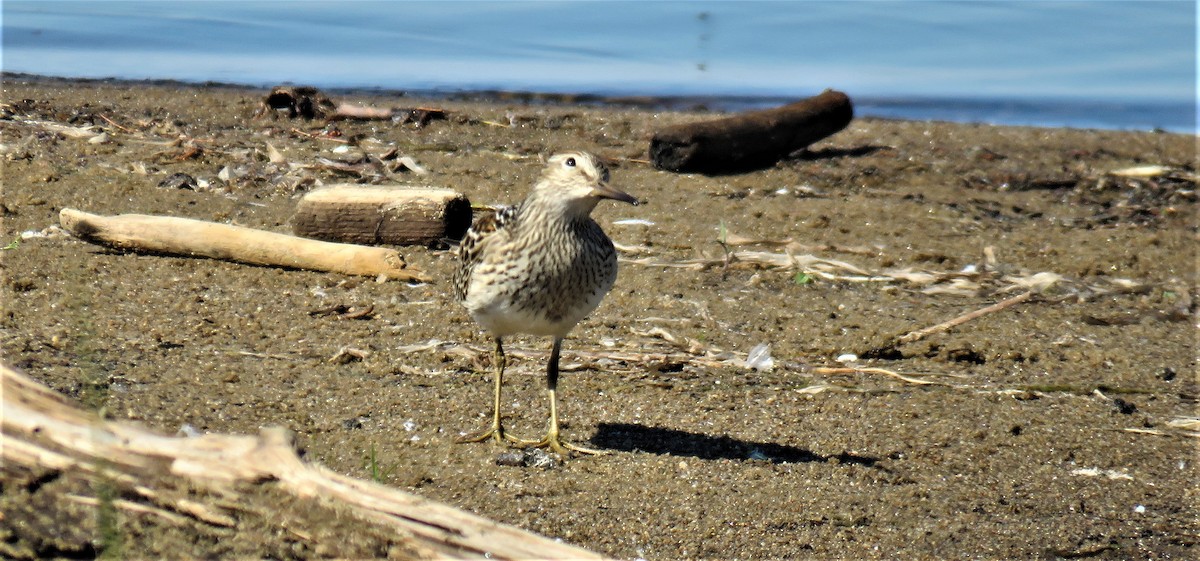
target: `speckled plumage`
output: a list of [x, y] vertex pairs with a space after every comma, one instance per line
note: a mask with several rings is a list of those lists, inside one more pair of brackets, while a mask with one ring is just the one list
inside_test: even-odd
[[[528, 196], [516, 206], [500, 208], [495, 214], [476, 221], [457, 250], [460, 260], [454, 281], [456, 296], [473, 318], [496, 339], [496, 404], [498, 408], [503, 362], [502, 337], [519, 333], [555, 337], [547, 374], [551, 403], [551, 429], [547, 439], [534, 443], [506, 437], [527, 445], [545, 445], [562, 453], [564, 448], [558, 441], [554, 394], [558, 371], [558, 356], [562, 338], [581, 320], [594, 310], [615, 283], [618, 262], [612, 242], [589, 214], [603, 197], [638, 204], [635, 198], [609, 186], [609, 170], [597, 159], [588, 153], [574, 152], [551, 156], [543, 174]], [[492, 430], [466, 440], [481, 440], [493, 435], [498, 440], [505, 438], [496, 410]], [[587, 452], [575, 446], [564, 447]]]

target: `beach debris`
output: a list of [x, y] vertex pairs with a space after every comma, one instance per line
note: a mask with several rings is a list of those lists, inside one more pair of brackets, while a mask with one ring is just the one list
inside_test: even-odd
[[389, 120], [397, 124], [413, 124], [420, 129], [435, 120], [443, 120], [447, 118], [447, 112], [443, 109], [428, 107], [404, 108], [380, 108], [348, 103], [336, 103], [329, 97], [315, 87], [279, 85], [273, 88], [263, 101], [255, 116], [275, 116], [283, 114], [290, 119], [301, 118], [309, 120], [322, 118], [330, 121], [345, 120]]
[[1133, 477], [1123, 470], [1108, 470], [1097, 468], [1080, 468], [1070, 471], [1071, 475], [1090, 477], [1105, 477], [1111, 480], [1133, 480]]
[[172, 174], [158, 183], [157, 187], [165, 189], [175, 189], [198, 190], [198, 185], [197, 180], [189, 174], [180, 172]]
[[[1185, 417], [1177, 417], [1165, 423], [1166, 427], [1171, 431], [1157, 431], [1152, 429], [1134, 428], [1122, 429], [1128, 432], [1147, 434], [1151, 434], [1159, 436], [1180, 436], [1192, 438], [1200, 438], [1200, 417]], [[1183, 469], [1181, 459], [1181, 465], [1180, 469]]]
[[316, 158], [316, 164], [305, 166], [311, 169], [317, 169], [336, 172], [347, 175], [355, 176], [363, 178], [376, 177], [382, 177], [386, 174], [386, 170], [378, 161], [373, 159], [368, 156], [360, 160], [351, 162], [321, 157]]
[[[947, 271], [914, 268], [910, 266], [872, 269], [843, 260], [827, 258], [804, 252], [825, 251], [863, 255], [879, 255], [880, 248], [820, 245], [810, 246], [791, 240], [769, 240], [744, 237], [726, 229], [718, 234], [717, 242], [722, 248], [722, 255], [677, 259], [660, 259], [661, 249], [645, 246], [619, 246], [622, 262], [644, 266], [701, 270], [720, 268], [731, 270], [781, 270], [794, 278], [798, 271], [806, 276], [805, 284], [822, 281], [877, 284], [882, 287], [898, 284], [905, 284], [926, 294], [940, 294], [973, 297], [994, 292], [1003, 293], [1020, 291], [1069, 293], [1082, 298], [1111, 293], [1138, 293], [1148, 289], [1144, 283], [1122, 278], [1108, 277], [1088, 282], [1047, 271], [1034, 273], [1005, 268], [1005, 273], [997, 270], [994, 249], [984, 248], [984, 263]], [[741, 248], [759, 245], [783, 251], [762, 251]]]
[[336, 106], [331, 99], [314, 87], [308, 86], [291, 86], [281, 85], [273, 88], [265, 98], [257, 114], [262, 115], [277, 115], [281, 113], [286, 113], [287, 118], [293, 119], [298, 117], [308, 119], [323, 118], [334, 111]]
[[53, 133], [61, 135], [68, 138], [85, 139], [89, 140], [101, 135], [104, 131], [98, 125], [82, 126], [75, 126], [67, 125], [51, 121], [32, 119], [16, 119], [15, 121], [24, 125], [29, 126]]
[[329, 121], [340, 120], [389, 120], [393, 118], [393, 110], [385, 108], [379, 108], [341, 103], [337, 105], [335, 109], [328, 117]]
[[[863, 359], [901, 359], [900, 346], [946, 331], [978, 318], [1029, 301], [1052, 303], [1065, 299], [1084, 300], [1107, 294], [1144, 293], [1149, 287], [1144, 283], [1122, 278], [1075, 279], [1050, 271], [1033, 273], [998, 264], [994, 247], [984, 247], [982, 263], [971, 264], [951, 271], [940, 271], [902, 267], [874, 270], [845, 261], [798, 253], [807, 247], [790, 240], [763, 240], [743, 237], [721, 226], [717, 241], [724, 255], [673, 260], [657, 258], [661, 249], [644, 246], [619, 246], [621, 262], [652, 267], [679, 268], [697, 270], [722, 269], [779, 270], [791, 276], [794, 284], [806, 285], [826, 281], [875, 284], [888, 291], [902, 284], [927, 295], [950, 295], [976, 298], [1019, 293], [994, 304], [969, 312], [933, 326], [915, 330], [892, 338], [882, 344], [856, 353]], [[1186, 321], [1193, 317], [1191, 299], [1186, 290], [1176, 288], [1171, 291], [1186, 295], [1171, 309], [1144, 313], [1158, 321]], [[879, 253], [870, 249], [821, 247], [821, 249], [866, 254]], [[763, 245], [784, 251], [757, 251], [738, 248], [747, 245]], [[840, 361], [855, 356], [849, 353], [838, 357]]]
[[447, 113], [444, 109], [425, 107], [419, 107], [407, 109], [393, 109], [392, 122], [402, 124], [412, 123], [418, 128], [422, 128], [434, 120], [445, 120], [447, 117]]
[[712, 174], [741, 172], [770, 166], [789, 155], [845, 128], [853, 118], [852, 102], [845, 93], [827, 90], [819, 95], [778, 108], [744, 113], [721, 119], [671, 126], [655, 131], [650, 142], [649, 156], [655, 168], [682, 173], [696, 172]]
[[746, 367], [760, 372], [773, 370], [774, 365], [774, 360], [771, 355], [770, 343], [759, 343], [752, 348], [748, 353], [745, 363]]
[[[1105, 172], [1093, 170], [1051, 173], [1009, 170], [984, 174], [972, 173], [962, 178], [963, 185], [968, 188], [1002, 191], [1021, 191], [1040, 190], [1063, 191], [1069, 204], [1095, 209], [1091, 217], [1063, 219], [1069, 225], [1079, 222], [1091, 224], [1105, 224], [1128, 222], [1137, 224], [1154, 223], [1173, 216], [1186, 216], [1179, 206], [1197, 200], [1196, 186], [1200, 176], [1189, 169], [1156, 164], [1122, 168]], [[1013, 213], [1020, 214], [1025, 211], [1018, 208], [1006, 209], [986, 207], [979, 209], [987, 215], [1002, 219]]]
[[416, 128], [422, 128], [435, 120], [446, 120], [447, 112], [443, 109], [428, 107], [404, 108], [378, 108], [346, 103], [340, 103], [328, 117], [329, 121], [340, 120], [389, 120], [396, 124], [414, 124]]
[[897, 379], [913, 385], [929, 385], [940, 384], [937, 382], [903, 375], [888, 369], [869, 367], [817, 367], [812, 369], [812, 373], [825, 375], [844, 374], [879, 374]]
[[392, 166], [391, 171], [394, 173], [406, 171], [410, 171], [420, 176], [428, 175], [428, 170], [417, 163], [415, 159], [410, 156], [401, 156], [394, 158], [396, 165]]
[[526, 449], [508, 451], [497, 454], [495, 461], [496, 465], [510, 467], [531, 467], [545, 470], [557, 467], [562, 464], [561, 458], [556, 454], [550, 453], [538, 448], [524, 448]]
[[293, 233], [308, 238], [358, 244], [422, 245], [429, 247], [444, 245], [447, 241], [461, 239], [471, 224], [472, 212], [470, 201], [462, 194], [450, 189], [389, 185], [364, 186], [352, 184], [336, 184], [309, 192], [299, 201], [292, 219]]
[[401, 255], [392, 249], [325, 242], [237, 226], [176, 217], [131, 214], [102, 216], [67, 208], [60, 211], [60, 225], [79, 239], [116, 248], [159, 254], [206, 257], [250, 264], [343, 273], [351, 275], [374, 276], [386, 275], [390, 279], [408, 281], [428, 282], [429, 278], [420, 270], [409, 268]]
[[180, 138], [175, 141], [170, 143], [171, 149], [158, 152], [152, 155], [152, 159], [157, 163], [163, 164], [178, 163], [184, 162], [190, 160], [197, 160], [201, 158], [205, 155], [206, 151], [204, 147], [192, 139]]
[[[256, 434], [219, 434], [180, 428], [181, 437], [154, 432], [137, 423], [107, 420], [30, 377], [6, 365], [0, 364], [0, 410], [5, 412], [0, 434], [5, 472], [52, 473], [88, 481], [103, 478], [112, 485], [115, 501], [66, 493], [64, 498], [93, 507], [107, 503], [121, 515], [154, 515], [173, 525], [185, 520], [221, 530], [240, 527], [248, 513], [257, 513], [260, 503], [249, 498], [256, 488], [288, 500], [332, 505], [352, 519], [381, 526], [391, 537], [391, 552], [400, 552], [398, 558], [436, 557], [457, 558], [482, 558], [525, 559], [534, 551], [539, 559], [605, 559], [601, 555], [509, 526], [385, 485], [344, 475], [304, 458], [297, 446], [295, 435], [281, 427], [265, 427]], [[306, 535], [277, 520], [264, 531]]]
[[1167, 422], [1167, 426], [1184, 430], [1200, 432], [1200, 417], [1177, 417], [1177, 418]]
[[359, 178], [375, 184], [396, 174], [410, 172], [417, 175], [428, 175], [429, 171], [410, 156], [400, 156], [394, 147], [376, 156], [360, 146], [343, 143], [331, 150], [326, 151], [327, 156], [315, 157], [315, 164], [293, 164], [289, 167], [296, 169], [329, 171]]
[[21, 232], [17, 238], [13, 241], [1, 248], [7, 250], [16, 249], [20, 240], [41, 239], [53, 239], [69, 237], [69, 233], [62, 228], [57, 224], [53, 224], [41, 230], [28, 230]]
[[348, 364], [352, 362], [360, 362], [365, 360], [371, 355], [369, 351], [346, 346], [342, 346], [327, 362], [341, 365]]
[[287, 158], [274, 146], [270, 142], [266, 143], [268, 161], [273, 164], [280, 165], [287, 164]]
[[217, 178], [224, 182], [228, 183], [241, 178], [247, 176], [249, 172], [247, 168], [242, 166], [235, 166], [225, 165], [218, 171]]
[[1147, 165], [1145, 166], [1138, 166], [1113, 170], [1108, 174], [1119, 177], [1140, 178], [1150, 178], [1163, 176], [1174, 171], [1171, 167], [1160, 165]]
[[907, 333], [896, 338], [880, 347], [875, 348], [861, 354], [868, 358], [872, 358], [895, 355], [897, 346], [906, 344], [920, 340], [932, 334], [944, 332], [970, 321], [978, 318], [1030, 300], [1038, 292], [1031, 290], [1009, 298], [997, 303], [956, 317], [932, 326]]
[[305, 131], [298, 128], [289, 129], [291, 133], [301, 137], [317, 140], [322, 140], [345, 144], [350, 142], [342, 137], [342, 132], [335, 126], [330, 125], [316, 132]]
[[343, 304], [336, 304], [331, 306], [309, 311], [308, 314], [313, 317], [335, 316], [341, 319], [370, 319], [373, 315], [374, 309], [374, 305], [366, 305], [350, 306]]

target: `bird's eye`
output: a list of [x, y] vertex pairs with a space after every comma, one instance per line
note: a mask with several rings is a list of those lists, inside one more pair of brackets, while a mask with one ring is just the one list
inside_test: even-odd
[[571, 157], [571, 158], [566, 159], [564, 163], [567, 167], [574, 167], [576, 166], [576, 162], [575, 158]]

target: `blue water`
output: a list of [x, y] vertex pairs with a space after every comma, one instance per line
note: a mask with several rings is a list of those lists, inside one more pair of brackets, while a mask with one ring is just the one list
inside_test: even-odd
[[72, 77], [213, 81], [258, 85], [292, 82], [322, 87], [452, 91], [506, 90], [623, 95], [738, 97], [743, 105], [767, 104], [836, 88], [851, 95], [859, 115], [1049, 126], [1196, 132], [1197, 6], [1195, 1], [1070, 2], [1066, 1], [611, 2], [55, 1], [3, 0], [2, 8], [3, 70]]

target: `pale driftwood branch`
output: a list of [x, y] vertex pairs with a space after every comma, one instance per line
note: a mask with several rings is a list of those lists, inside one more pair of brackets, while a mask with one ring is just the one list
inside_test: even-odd
[[430, 279], [419, 270], [409, 268], [401, 255], [392, 249], [325, 242], [237, 226], [183, 218], [132, 214], [101, 216], [67, 208], [60, 211], [60, 223], [63, 228], [82, 239], [118, 248], [174, 255], [205, 257], [259, 265], [274, 266], [368, 276], [386, 276], [391, 279], [425, 281]]
[[[179, 489], [208, 489], [234, 499], [250, 485], [267, 482], [300, 498], [311, 498], [340, 505], [365, 521], [391, 528], [417, 557], [452, 559], [601, 559], [598, 554], [546, 538], [389, 487], [344, 476], [323, 467], [300, 460], [286, 430], [266, 429], [258, 436], [208, 434], [197, 437], [165, 437], [130, 423], [106, 421], [71, 404], [67, 399], [9, 367], [1, 365], [0, 456], [5, 468], [49, 469], [92, 476], [103, 471], [106, 478], [156, 503], [151, 506], [125, 501], [114, 506], [160, 516], [179, 524], [190, 518], [221, 525], [236, 524], [236, 520], [189, 499]], [[146, 485], [173, 486], [177, 489], [158, 489]]]
[[454, 190], [429, 187], [385, 186], [367, 186], [348, 184], [338, 184], [312, 191], [303, 197], [297, 205], [292, 221], [293, 233], [309, 238], [339, 242], [363, 244], [422, 245], [430, 246], [462, 238], [471, 224], [472, 210], [468, 198]]

